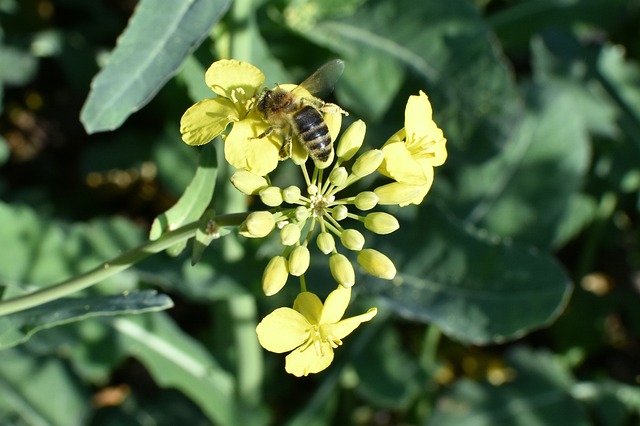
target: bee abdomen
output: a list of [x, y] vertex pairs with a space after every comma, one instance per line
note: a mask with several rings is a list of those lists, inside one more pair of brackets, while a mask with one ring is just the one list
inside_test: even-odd
[[306, 106], [294, 115], [294, 119], [297, 129], [299, 137], [309, 152], [311, 157], [325, 162], [330, 156], [331, 152], [331, 139], [328, 128], [320, 112], [311, 106]]

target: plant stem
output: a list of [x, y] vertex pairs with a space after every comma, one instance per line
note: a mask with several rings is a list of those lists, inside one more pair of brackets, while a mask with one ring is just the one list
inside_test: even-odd
[[[162, 251], [179, 242], [193, 237], [197, 229], [204, 224], [202, 219], [185, 225], [172, 231], [168, 231], [156, 240], [149, 241], [114, 258], [83, 274], [71, 278], [54, 285], [36, 291], [28, 294], [0, 302], [0, 316], [11, 314], [37, 306], [66, 296], [89, 287], [132, 266], [151, 255]], [[237, 226], [246, 217], [247, 213], [223, 215], [216, 218], [217, 226]]]

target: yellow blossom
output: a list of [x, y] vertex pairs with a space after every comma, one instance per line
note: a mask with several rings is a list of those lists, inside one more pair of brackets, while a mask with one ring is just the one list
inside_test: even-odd
[[442, 131], [432, 119], [432, 111], [430, 103], [426, 94], [420, 91], [418, 96], [410, 96], [405, 109], [405, 127], [391, 137], [382, 148], [384, 159], [378, 170], [382, 174], [395, 180], [396, 182], [377, 188], [376, 195], [382, 195], [380, 203], [385, 203], [382, 199], [386, 197], [389, 203], [396, 203], [402, 206], [409, 204], [420, 204], [433, 183], [433, 168], [442, 165], [447, 158], [446, 141]]
[[260, 139], [255, 138], [266, 130], [268, 125], [253, 106], [257, 95], [265, 80], [264, 74], [253, 65], [235, 60], [220, 60], [212, 64], [205, 74], [205, 82], [218, 97], [201, 101], [190, 107], [182, 116], [180, 127], [183, 140], [190, 145], [204, 145], [223, 132], [229, 124], [234, 125], [225, 138], [224, 156], [230, 164], [239, 169], [245, 169], [258, 176], [263, 176], [274, 170], [278, 163], [278, 153], [283, 140], [275, 133]]
[[348, 318], [342, 319], [350, 300], [351, 294], [351, 289], [340, 286], [328, 295], [324, 305], [316, 295], [310, 292], [303, 292], [298, 295], [293, 305], [293, 309], [285, 307], [276, 309], [259, 323], [256, 330], [260, 344], [267, 350], [277, 353], [282, 353], [292, 351], [286, 358], [285, 368], [287, 372], [299, 377], [320, 372], [330, 365], [334, 357], [333, 350], [342, 344], [342, 339], [355, 330], [361, 323], [371, 320], [377, 313], [377, 308], [372, 308], [363, 314]]

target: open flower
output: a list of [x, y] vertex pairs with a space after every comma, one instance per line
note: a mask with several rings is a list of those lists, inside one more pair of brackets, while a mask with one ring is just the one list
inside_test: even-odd
[[265, 80], [264, 74], [256, 67], [248, 63], [235, 60], [220, 60], [211, 65], [205, 75], [205, 82], [218, 97], [199, 101], [188, 109], [181, 118], [180, 129], [183, 139], [187, 144], [196, 146], [208, 143], [217, 136], [223, 133], [230, 123], [233, 127], [225, 138], [225, 157], [230, 164], [239, 169], [246, 169], [259, 176], [263, 176], [275, 169], [278, 162], [278, 153], [282, 144], [282, 138], [275, 133], [259, 139], [255, 138], [265, 131], [268, 125], [253, 106], [257, 95]]
[[277, 353], [282, 353], [292, 351], [286, 358], [285, 368], [287, 372], [298, 377], [320, 372], [330, 365], [334, 357], [333, 350], [342, 344], [342, 339], [355, 330], [361, 323], [371, 320], [377, 313], [377, 308], [372, 308], [363, 314], [348, 318], [342, 319], [350, 300], [351, 294], [351, 289], [340, 286], [328, 295], [324, 305], [314, 293], [306, 292], [300, 293], [295, 300], [293, 309], [285, 307], [276, 309], [259, 323], [256, 329], [260, 344], [267, 350]]
[[442, 131], [432, 119], [432, 111], [430, 103], [426, 94], [420, 91], [418, 96], [410, 96], [405, 109], [405, 127], [391, 137], [382, 148], [384, 159], [378, 171], [382, 174], [397, 181], [378, 188], [374, 191], [380, 198], [380, 204], [400, 204], [401, 206], [411, 204], [420, 204], [432, 185], [434, 174], [433, 168], [442, 165], [447, 158], [446, 141]]

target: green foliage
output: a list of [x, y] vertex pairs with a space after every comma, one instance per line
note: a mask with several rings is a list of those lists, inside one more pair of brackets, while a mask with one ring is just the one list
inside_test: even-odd
[[[637, 359], [640, 318], [636, 283], [640, 261], [640, 74], [639, 11], [635, 2], [594, 0], [453, 1], [368, 0], [196, 1], [82, 2], [48, 0], [37, 2], [0, 1], [0, 301], [0, 424], [202, 424], [235, 425], [297, 424], [561, 425], [636, 424], [640, 416]], [[449, 156], [422, 206], [389, 209], [400, 221], [400, 229], [391, 235], [365, 239], [392, 259], [399, 273], [393, 281], [383, 281], [356, 270], [353, 313], [378, 305], [379, 315], [343, 342], [330, 369], [309, 379], [295, 379], [284, 372], [282, 355], [262, 352], [254, 333], [257, 322], [276, 307], [289, 306], [295, 296], [290, 277], [284, 291], [266, 299], [261, 290], [261, 273], [269, 258], [279, 253], [275, 243], [238, 238], [235, 231], [245, 211], [262, 208], [230, 186], [231, 168], [222, 161], [223, 141], [217, 140], [203, 148], [186, 147], [179, 137], [179, 119], [191, 103], [214, 95], [204, 83], [204, 71], [218, 57], [249, 61], [265, 72], [268, 84], [299, 82], [320, 64], [338, 56], [347, 68], [331, 99], [368, 124], [365, 145], [378, 149], [402, 123], [406, 97], [423, 89], [431, 100], [435, 120], [445, 133]], [[311, 260], [310, 279], [334, 284], [328, 271]], [[285, 168], [272, 175], [273, 183], [290, 182], [298, 177]], [[36, 297], [36, 303], [20, 307], [19, 301]], [[357, 184], [363, 190], [375, 182], [365, 179]], [[62, 293], [68, 283], [82, 284]]]

